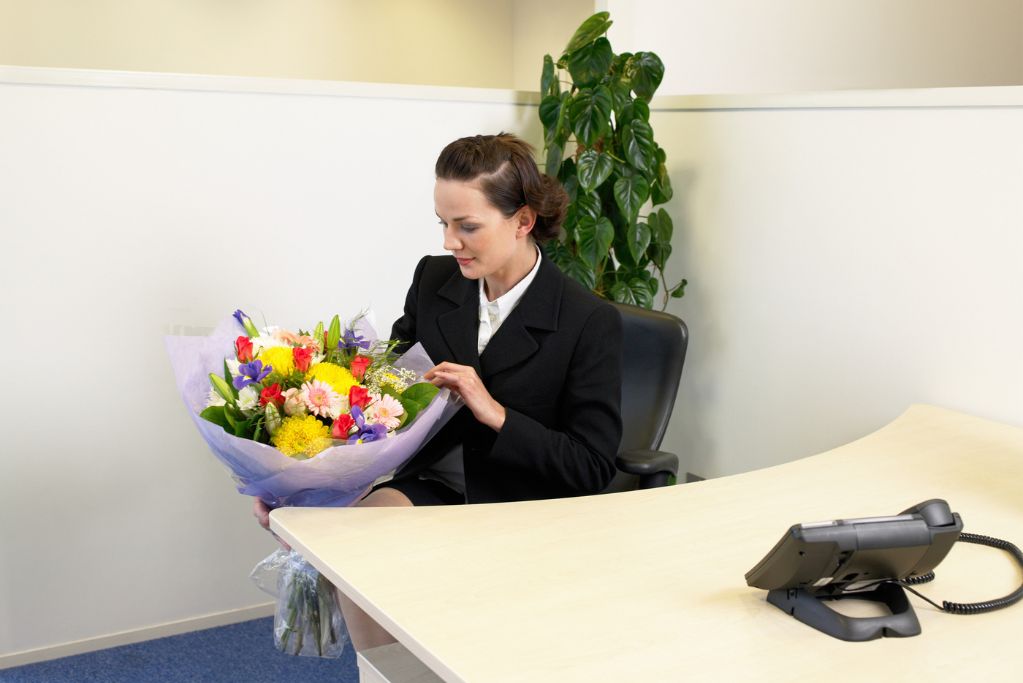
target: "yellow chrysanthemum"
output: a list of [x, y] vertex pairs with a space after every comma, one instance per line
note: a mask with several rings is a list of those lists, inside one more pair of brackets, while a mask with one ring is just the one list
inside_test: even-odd
[[281, 452], [290, 457], [311, 457], [328, 447], [332, 445], [331, 435], [328, 427], [311, 415], [285, 417], [271, 439], [271, 443], [278, 448]]
[[318, 363], [311, 368], [305, 377], [306, 382], [316, 379], [324, 382], [331, 386], [337, 393], [344, 397], [348, 396], [350, 388], [358, 384], [358, 382], [348, 369], [332, 363]]
[[258, 359], [262, 361], [264, 366], [268, 365], [272, 366], [274, 373], [284, 376], [289, 375], [294, 369], [294, 364], [292, 350], [290, 347], [273, 347], [262, 350], [258, 355]]

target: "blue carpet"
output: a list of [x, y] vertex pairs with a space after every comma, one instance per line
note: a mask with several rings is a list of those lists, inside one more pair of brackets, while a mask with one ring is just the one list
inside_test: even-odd
[[358, 683], [358, 672], [353, 648], [348, 644], [339, 660], [284, 655], [276, 650], [273, 643], [273, 617], [261, 619], [63, 658], [0, 671], [0, 683], [227, 683], [231, 682], [248, 683]]

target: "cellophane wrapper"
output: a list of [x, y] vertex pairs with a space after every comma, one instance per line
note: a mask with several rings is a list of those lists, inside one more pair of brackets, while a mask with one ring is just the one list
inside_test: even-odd
[[285, 654], [326, 658], [340, 657], [349, 638], [333, 586], [297, 552], [279, 549], [256, 565], [249, 577], [263, 590], [278, 598], [274, 621], [274, 640], [276, 648]]
[[[241, 332], [234, 317], [228, 317], [208, 336], [167, 336], [165, 340], [179, 391], [194, 423], [214, 454], [230, 471], [240, 493], [261, 498], [269, 507], [294, 506], [347, 506], [358, 500], [376, 480], [398, 468], [411, 458], [464, 404], [447, 389], [442, 389], [433, 400], [413, 421], [387, 438], [367, 443], [333, 446], [304, 461], [288, 457], [272, 446], [229, 434], [221, 427], [200, 417], [210, 391], [209, 373], [223, 374], [224, 359], [234, 357], [234, 341]], [[393, 365], [416, 371], [420, 376], [434, 365], [420, 344], [416, 344]], [[357, 332], [369, 339], [376, 339], [375, 333], [364, 319], [357, 321]]]
[[[200, 417], [210, 391], [209, 373], [222, 374], [225, 359], [234, 356], [234, 341], [240, 333], [237, 321], [229, 316], [208, 336], [169, 336], [165, 339], [178, 388], [192, 420], [216, 457], [229, 469], [240, 493], [261, 498], [271, 508], [286, 506], [348, 506], [357, 501], [375, 481], [407, 462], [464, 404], [444, 388], [412, 422], [388, 438], [366, 443], [330, 447], [307, 460], [292, 459], [271, 446], [229, 434], [221, 427]], [[339, 657], [348, 638], [332, 585], [295, 551], [278, 550], [259, 563], [250, 576], [263, 590], [278, 597], [274, 630], [275, 646], [284, 653], [306, 656]], [[435, 365], [418, 343], [393, 365], [411, 369], [421, 375]], [[372, 341], [377, 335], [362, 318], [356, 324], [356, 332]]]

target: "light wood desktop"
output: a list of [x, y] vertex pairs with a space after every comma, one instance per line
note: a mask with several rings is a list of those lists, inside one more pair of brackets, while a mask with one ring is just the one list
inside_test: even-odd
[[[945, 614], [910, 595], [922, 628], [921, 636], [854, 643], [833, 639], [799, 622], [765, 601], [766, 591], [746, 587], [744, 576], [793, 523], [893, 514], [929, 498], [943, 498], [962, 516], [965, 531], [989, 535], [1023, 545], [1023, 430], [930, 406], [915, 406], [880, 431], [826, 453], [766, 469], [681, 486], [581, 498], [487, 505], [422, 508], [278, 509], [271, 514], [271, 527], [397, 638], [399, 642], [443, 680], [475, 683], [716, 680], [1019, 681], [1023, 667], [1023, 605], [970, 617]], [[1004, 596], [1021, 584], [1021, 572], [1007, 552], [959, 542], [936, 569], [937, 579], [919, 589], [933, 599], [969, 602]]]

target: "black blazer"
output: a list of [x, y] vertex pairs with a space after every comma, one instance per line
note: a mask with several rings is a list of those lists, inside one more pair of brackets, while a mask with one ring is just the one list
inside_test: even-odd
[[478, 281], [463, 278], [453, 257], [426, 256], [418, 263], [402, 316], [392, 327], [392, 339], [403, 340], [399, 352], [420, 341], [434, 362], [448, 361], [474, 367], [492, 396], [506, 408], [506, 421], [499, 433], [477, 421], [465, 407], [397, 473], [396, 479], [413, 476], [430, 466], [462, 442], [467, 502], [498, 502], [561, 497], [597, 493], [606, 488], [614, 474], [614, 460], [622, 434], [620, 410], [622, 319], [615, 308], [561, 273], [553, 263], [543, 257], [537, 275], [517, 305], [492, 338], [481, 356], [477, 351], [479, 308]]

